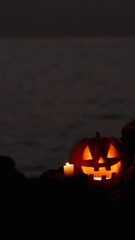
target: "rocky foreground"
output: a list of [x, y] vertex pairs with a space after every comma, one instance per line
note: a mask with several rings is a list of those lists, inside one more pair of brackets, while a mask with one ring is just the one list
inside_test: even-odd
[[43, 172], [38, 178], [28, 178], [16, 169], [15, 162], [10, 156], [0, 156], [0, 173], [1, 189], [0, 187], [1, 195], [1, 210], [2, 208], [7, 219], [16, 218], [16, 220], [21, 218], [28, 222], [34, 222], [42, 224], [46, 222], [46, 221], [54, 224], [64, 224], [65, 219], [69, 219], [69, 226], [73, 220], [74, 224], [79, 224], [81, 220], [89, 223], [97, 220], [104, 225], [109, 224], [108, 219], [115, 219], [114, 224], [118, 223], [119, 221], [128, 224], [134, 218], [135, 208], [135, 131], [135, 120], [125, 126], [122, 130], [122, 137], [127, 145], [129, 153], [129, 160], [133, 160], [129, 168], [118, 177], [114, 184], [107, 184], [103, 186], [92, 183], [88, 175], [81, 173], [76, 174], [71, 177], [65, 177], [61, 167], [58, 169], [51, 169], [47, 172]]
[[46, 172], [43, 172], [40, 177], [34, 178], [28, 178], [22, 173], [17, 170], [15, 166], [15, 163], [11, 157], [5, 156], [0, 156], [1, 179], [3, 195], [9, 202], [16, 203], [14, 202], [23, 199], [23, 203], [27, 205], [29, 202], [33, 203], [35, 202], [41, 206], [41, 204], [45, 205], [46, 202], [51, 203], [52, 201], [52, 207], [65, 203], [66, 204], [83, 204], [98, 208], [115, 207], [123, 208], [125, 212], [125, 210], [133, 207], [135, 202], [135, 160], [127, 171], [120, 175], [113, 185], [109, 184], [102, 186], [98, 184], [91, 182], [89, 176], [85, 174], [81, 173], [75, 175], [70, 177], [65, 177], [63, 173], [62, 168], [56, 169], [52, 169]]

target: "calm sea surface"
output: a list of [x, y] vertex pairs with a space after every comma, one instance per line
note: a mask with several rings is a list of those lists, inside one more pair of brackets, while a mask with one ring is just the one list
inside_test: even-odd
[[39, 175], [46, 170], [59, 167], [67, 161], [69, 152], [74, 142], [80, 138], [88, 136], [93, 137], [98, 130], [101, 135], [121, 137], [121, 128], [135, 118], [135, 38], [124, 39], [42, 39], [0, 40], [0, 155], [9, 155], [14, 159], [17, 168], [28, 176]]

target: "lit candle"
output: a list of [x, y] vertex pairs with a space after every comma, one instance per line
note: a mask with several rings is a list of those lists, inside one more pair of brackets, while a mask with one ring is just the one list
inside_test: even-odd
[[74, 165], [67, 162], [66, 162], [64, 166], [63, 165], [64, 171], [64, 175], [67, 176], [73, 176], [74, 174]]

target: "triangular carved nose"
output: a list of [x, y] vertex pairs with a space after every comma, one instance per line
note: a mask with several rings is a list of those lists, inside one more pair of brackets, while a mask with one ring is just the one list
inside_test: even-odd
[[98, 163], [105, 163], [105, 159], [104, 161], [103, 157], [100, 157]]

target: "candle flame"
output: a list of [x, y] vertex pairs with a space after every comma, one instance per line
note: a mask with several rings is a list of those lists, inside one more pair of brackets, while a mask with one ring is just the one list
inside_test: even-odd
[[71, 164], [68, 162], [67, 161], [65, 165], [66, 165], [66, 166]]

